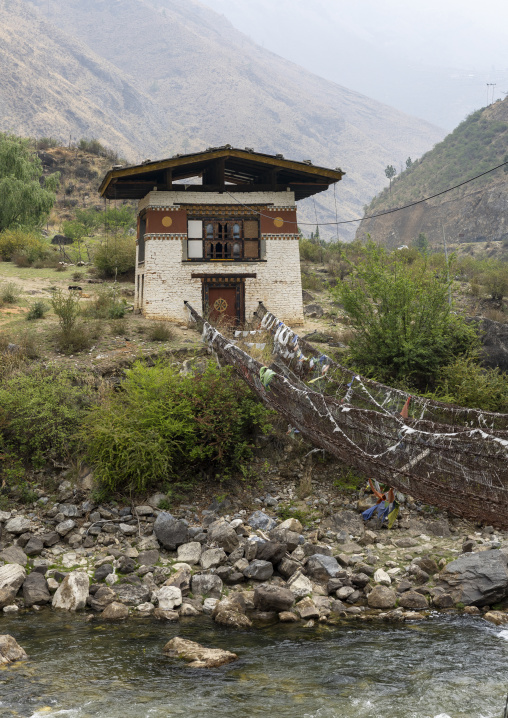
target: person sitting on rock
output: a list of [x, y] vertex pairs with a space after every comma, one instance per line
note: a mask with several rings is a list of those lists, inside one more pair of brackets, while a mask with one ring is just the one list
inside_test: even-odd
[[369, 477], [369, 484], [372, 492], [377, 499], [377, 503], [363, 512], [362, 513], [362, 518], [366, 521], [372, 518], [375, 513], [382, 524], [389, 515], [397, 508], [395, 505], [395, 496], [394, 489], [390, 487], [383, 487], [378, 491], [375, 487], [371, 479]]

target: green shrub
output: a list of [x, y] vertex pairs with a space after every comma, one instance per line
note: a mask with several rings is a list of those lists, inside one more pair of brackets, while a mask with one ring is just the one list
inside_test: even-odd
[[20, 292], [18, 286], [10, 282], [5, 284], [0, 285], [0, 303], [10, 304], [14, 304], [18, 301]]
[[6, 449], [28, 464], [39, 467], [51, 460], [66, 460], [73, 455], [79, 446], [77, 434], [85, 413], [94, 400], [93, 390], [76, 377], [65, 371], [52, 371], [38, 368], [29, 373], [16, 373], [4, 380], [0, 388], [0, 439]]
[[30, 264], [38, 260], [44, 259], [50, 251], [50, 247], [47, 241], [40, 235], [34, 232], [29, 232], [18, 229], [7, 229], [0, 233], [0, 257], [5, 261], [9, 261], [16, 256], [24, 256]]
[[50, 308], [44, 302], [40, 300], [33, 302], [25, 318], [29, 321], [38, 319], [43, 318], [45, 314]]
[[116, 236], [104, 241], [95, 252], [94, 261], [95, 266], [104, 277], [114, 277], [118, 274], [125, 274], [135, 269], [135, 258], [136, 250], [135, 241], [132, 237], [126, 236]]
[[125, 316], [126, 308], [126, 304], [125, 300], [118, 297], [116, 288], [112, 288], [104, 286], [97, 289], [93, 298], [85, 307], [83, 313], [87, 316], [99, 319], [121, 319]]
[[80, 296], [70, 291], [68, 294], [63, 293], [62, 290], [57, 290], [53, 295], [51, 299], [51, 303], [54, 311], [58, 318], [61, 330], [63, 334], [69, 333], [75, 326], [80, 313]]
[[453, 362], [456, 357], [468, 353], [478, 342], [474, 329], [468, 326], [463, 319], [452, 313], [448, 300], [449, 283], [446, 279], [446, 271], [438, 272], [429, 267], [424, 257], [409, 264], [402, 260], [397, 251], [390, 254], [370, 243], [365, 249], [364, 258], [352, 267], [352, 273], [347, 281], [340, 282], [331, 290], [334, 297], [339, 300], [350, 318], [355, 334], [350, 343], [350, 355], [352, 364], [366, 374], [387, 382], [397, 382], [421, 389], [434, 385], [439, 368]]
[[94, 473], [99, 482], [110, 490], [126, 489], [140, 491], [195, 476], [200, 471], [211, 473], [222, 473], [239, 469], [251, 456], [252, 433], [268, 430], [268, 413], [230, 369], [220, 370], [211, 362], [203, 374], [180, 375], [178, 368], [161, 362], [150, 369], [140, 362], [127, 372], [120, 391], [111, 391], [101, 406], [91, 409], [82, 435], [87, 448], [87, 460], [95, 466]]
[[439, 399], [462, 406], [495, 412], [508, 413], [508, 375], [500, 372], [498, 368], [492, 369], [486, 369], [481, 367], [473, 357], [461, 357], [451, 364], [440, 369], [434, 394]]
[[483, 275], [483, 284], [493, 300], [500, 301], [508, 294], [508, 268], [505, 264], [504, 267], [492, 268]]
[[167, 323], [163, 322], [156, 322], [149, 327], [148, 332], [148, 337], [150, 341], [164, 342], [168, 342], [174, 338], [174, 334], [172, 330]]

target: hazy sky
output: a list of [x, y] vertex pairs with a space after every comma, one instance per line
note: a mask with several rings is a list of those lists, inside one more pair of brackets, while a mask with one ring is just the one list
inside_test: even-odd
[[[449, 130], [470, 112], [487, 104], [487, 92], [496, 99], [508, 93], [508, 2], [500, 0], [358, 0], [200, 0], [205, 4], [224, 15], [237, 27], [259, 44], [329, 79], [435, 123]], [[495, 83], [495, 87], [487, 88], [487, 83]]]

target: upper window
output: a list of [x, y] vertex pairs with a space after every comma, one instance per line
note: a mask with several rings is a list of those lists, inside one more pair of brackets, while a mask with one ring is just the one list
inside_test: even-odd
[[252, 261], [260, 258], [259, 235], [259, 220], [251, 220], [205, 219], [203, 220], [189, 220], [188, 227], [188, 243], [187, 256], [189, 260], [214, 261]]

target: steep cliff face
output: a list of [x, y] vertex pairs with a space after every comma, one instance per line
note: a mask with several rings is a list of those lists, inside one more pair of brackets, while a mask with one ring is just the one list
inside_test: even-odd
[[[443, 234], [449, 246], [473, 253], [479, 248], [493, 250], [498, 255], [502, 255], [508, 246], [508, 166], [507, 165], [457, 189], [415, 206], [361, 222], [356, 236], [361, 238], [368, 234], [376, 241], [390, 248], [413, 243], [420, 233], [424, 233], [432, 248], [443, 248]], [[508, 98], [472, 115], [441, 143], [393, 181], [391, 190], [387, 188], [375, 198], [366, 209], [366, 215], [381, 213], [419, 200], [447, 189], [508, 160]]]
[[[7, 109], [0, 121], [0, 130], [11, 129], [23, 134], [53, 134], [63, 141], [71, 134], [99, 138], [134, 161], [225, 144], [284, 154], [297, 160], [311, 158], [315, 164], [342, 168], [347, 174], [337, 190], [337, 212], [339, 220], [360, 216], [362, 207], [383, 183], [383, 169], [390, 158], [407, 151], [418, 157], [444, 135], [438, 128], [315, 75], [258, 46], [219, 15], [193, 0], [34, 0], [0, 2], [0, 42], [10, 49], [2, 59], [0, 90], [7, 98]], [[336, 220], [333, 190], [301, 204], [300, 220], [311, 222]]]

